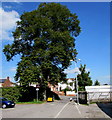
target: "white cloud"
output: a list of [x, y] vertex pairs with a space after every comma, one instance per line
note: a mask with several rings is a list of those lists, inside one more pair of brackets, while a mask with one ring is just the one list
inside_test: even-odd
[[68, 69], [65, 70], [65, 73], [69, 74], [73, 73], [77, 73], [80, 74], [79, 68], [78, 67], [73, 69], [72, 70]]
[[0, 22], [0, 27], [1, 25], [0, 29], [0, 33], [3, 33], [1, 34], [0, 35], [0, 40], [13, 40], [12, 33], [13, 29], [14, 30], [16, 26], [16, 21], [20, 20], [19, 19], [19, 14], [15, 11], [14, 10], [10, 11], [3, 11], [5, 10], [0, 7], [0, 15], [1, 13]]
[[[65, 73], [69, 74], [76, 73], [81, 74], [81, 73], [78, 67], [77, 67], [73, 69], [71, 69], [69, 68], [64, 71]], [[88, 68], [87, 67], [86, 72], [89, 72], [91, 70]]]

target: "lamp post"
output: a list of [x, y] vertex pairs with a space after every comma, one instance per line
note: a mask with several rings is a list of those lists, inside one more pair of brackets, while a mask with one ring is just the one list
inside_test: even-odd
[[76, 77], [76, 83], [77, 95], [77, 104], [79, 104], [79, 99], [78, 96], [79, 98], [78, 93], [78, 85], [77, 74]]
[[[78, 93], [78, 85], [77, 74], [76, 75], [76, 85], [77, 97], [77, 103], [79, 106], [79, 99], [78, 96], [79, 98]], [[76, 60], [71, 60], [69, 61], [74, 61], [75, 63], [76, 68], [78, 68], [76, 62], [78, 61], [82, 61], [79, 59], [74, 59]], [[74, 72], [77, 73], [79, 72]]]
[[37, 94], [37, 103], [38, 101], [38, 94], [39, 88], [36, 88]]
[[38, 93], [40, 86], [38, 85], [36, 85], [37, 97], [37, 103], [38, 101], [38, 96], [39, 98]]

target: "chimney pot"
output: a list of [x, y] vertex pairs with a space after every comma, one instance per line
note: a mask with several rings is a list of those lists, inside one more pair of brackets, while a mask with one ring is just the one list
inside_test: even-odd
[[9, 80], [9, 76], [8, 75], [7, 80]]

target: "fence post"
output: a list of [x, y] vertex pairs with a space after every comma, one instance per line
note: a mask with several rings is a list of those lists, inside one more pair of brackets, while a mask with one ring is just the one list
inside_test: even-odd
[[88, 100], [87, 99], [87, 92], [85, 92], [85, 97], [86, 103], [86, 105]]
[[90, 103], [89, 92], [87, 92], [87, 103], [89, 106]]
[[110, 102], [112, 102], [112, 91], [110, 91]]

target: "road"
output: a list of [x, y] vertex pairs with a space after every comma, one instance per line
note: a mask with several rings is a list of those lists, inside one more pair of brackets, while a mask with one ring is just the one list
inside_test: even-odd
[[63, 96], [62, 100], [41, 104], [19, 104], [15, 106], [15, 108], [2, 109], [2, 118], [109, 118], [109, 116], [108, 116], [102, 111], [101, 110], [96, 104], [91, 104], [90, 106], [84, 105], [78, 105], [74, 102], [69, 102], [69, 97], [65, 97]]

